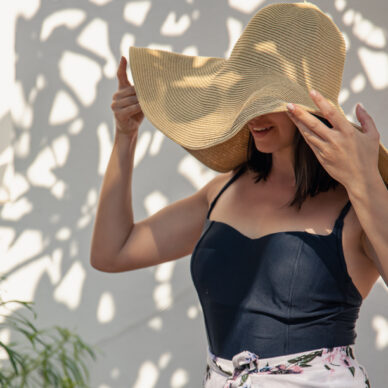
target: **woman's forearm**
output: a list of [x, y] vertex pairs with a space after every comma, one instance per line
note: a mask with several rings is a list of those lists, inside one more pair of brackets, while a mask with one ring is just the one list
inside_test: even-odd
[[90, 262], [93, 267], [100, 270], [105, 270], [113, 265], [115, 258], [127, 239], [134, 224], [134, 218], [132, 204], [132, 177], [135, 151], [137, 140], [137, 130], [130, 135], [122, 133], [116, 129], [113, 148], [103, 180], [96, 214], [92, 238], [90, 257]]

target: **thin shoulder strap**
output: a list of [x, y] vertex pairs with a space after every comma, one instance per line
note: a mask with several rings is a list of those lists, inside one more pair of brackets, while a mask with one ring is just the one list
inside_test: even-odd
[[244, 166], [245, 168], [244, 164], [226, 183], [222, 188], [217, 195], [213, 200], [210, 205], [207, 215], [207, 218], [211, 217], [210, 216], [210, 214], [216, 202], [225, 189], [239, 177], [245, 169]]
[[351, 204], [350, 200], [348, 200], [344, 207], [342, 209], [340, 213], [335, 222], [334, 229], [338, 230], [343, 226], [343, 222], [344, 218], [348, 212], [350, 208]]

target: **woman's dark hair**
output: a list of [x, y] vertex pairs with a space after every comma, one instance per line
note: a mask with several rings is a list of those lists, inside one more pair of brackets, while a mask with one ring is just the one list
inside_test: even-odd
[[[308, 195], [312, 197], [316, 195], [320, 192], [326, 191], [337, 186], [339, 182], [330, 176], [320, 163], [311, 148], [306, 142], [298, 129], [296, 128], [294, 139], [294, 158], [295, 162], [294, 169], [296, 181], [296, 189], [294, 199], [287, 205], [291, 206], [296, 205], [299, 211], [301, 207]], [[251, 134], [250, 133], [247, 152], [247, 161], [243, 164], [242, 168], [247, 168], [258, 173], [255, 178], [255, 183], [259, 182], [262, 178], [266, 181], [272, 166], [272, 154], [260, 152], [256, 147]], [[330, 122], [326, 119], [314, 114], [317, 118], [330, 128], [332, 128]]]

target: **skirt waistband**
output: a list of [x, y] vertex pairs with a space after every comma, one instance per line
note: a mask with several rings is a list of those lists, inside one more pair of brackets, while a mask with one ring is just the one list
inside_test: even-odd
[[262, 359], [255, 353], [245, 350], [233, 356], [232, 360], [222, 358], [214, 355], [207, 346], [207, 361], [208, 365], [212, 370], [221, 375], [228, 378], [229, 385], [224, 386], [229, 388], [240, 387], [249, 382], [247, 380], [250, 375], [275, 374], [299, 374], [303, 372], [304, 368], [308, 368], [310, 372], [316, 364], [320, 368], [324, 367], [329, 370], [336, 366], [344, 366], [348, 368], [352, 368], [351, 359], [355, 360], [354, 351], [354, 345], [345, 345], [336, 347], [316, 349], [312, 350], [274, 357]]

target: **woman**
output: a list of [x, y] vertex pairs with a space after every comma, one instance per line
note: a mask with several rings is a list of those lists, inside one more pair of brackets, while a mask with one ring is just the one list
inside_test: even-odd
[[[388, 219], [386, 186], [378, 170], [379, 135], [371, 117], [358, 106], [355, 114], [362, 125], [362, 132], [357, 132], [338, 110], [321, 95], [310, 95], [324, 117], [318, 117], [295, 105], [293, 111], [268, 113], [251, 118], [247, 124], [250, 138], [248, 160], [227, 173], [221, 173], [193, 195], [169, 205], [153, 215], [135, 224], [133, 218], [131, 186], [134, 153], [138, 130], [144, 117], [137, 95], [126, 74], [126, 60], [122, 57], [118, 71], [119, 89], [114, 95], [111, 107], [114, 112], [116, 124], [115, 142], [102, 187], [92, 240], [91, 263], [95, 268], [107, 272], [118, 272], [139, 269], [180, 258], [191, 253], [191, 274], [203, 309], [209, 346], [203, 387], [369, 387], [369, 381], [365, 370], [354, 356], [355, 324], [362, 301], [368, 294], [380, 274], [388, 284], [388, 269], [383, 260], [387, 251], [386, 226]], [[159, 90], [151, 88], [153, 95], [148, 96], [149, 101], [157, 101]], [[142, 93], [151, 91], [134, 82]], [[153, 70], [169, 68], [158, 63]], [[138, 61], [140, 72], [143, 62]]]
[[[218, 175], [195, 194], [170, 205], [144, 220], [134, 224], [131, 200], [131, 185], [134, 153], [138, 130], [144, 118], [135, 92], [126, 75], [126, 59], [122, 58], [117, 72], [119, 87], [113, 98], [112, 107], [116, 124], [115, 143], [104, 179], [93, 233], [91, 263], [94, 268], [106, 272], [120, 272], [143, 268], [179, 258], [192, 253], [199, 240], [206, 217], [215, 198], [239, 170]], [[304, 200], [302, 208], [284, 206], [294, 198], [297, 184], [293, 168], [294, 158], [294, 143], [304, 141], [295, 125], [296, 119], [284, 113], [275, 113], [255, 118], [250, 123], [255, 151], [272, 154], [273, 165], [267, 178], [254, 183], [255, 174], [249, 169], [221, 195], [211, 213], [212, 219], [229, 226], [225, 229], [232, 239], [259, 239], [271, 234], [287, 231], [305, 231], [309, 234], [327, 235], [331, 233], [336, 219], [350, 197], [345, 187], [339, 183], [335, 188], [317, 194]], [[354, 208], [350, 207], [343, 224], [342, 238], [344, 255], [348, 272], [361, 297], [359, 302], [367, 296], [379, 275], [372, 258], [368, 256], [368, 247], [362, 244], [362, 228]], [[333, 350], [335, 357], [327, 351], [313, 360], [326, 364], [330, 369], [322, 368], [323, 375], [331, 375], [348, 363], [351, 369], [356, 362], [343, 346]], [[262, 363], [264, 371], [255, 374], [263, 380], [264, 374], [271, 376], [270, 386], [276, 386], [275, 371], [283, 378], [282, 368], [286, 363], [284, 357], [274, 357], [269, 367]], [[215, 373], [213, 365], [208, 365], [215, 360], [208, 360], [205, 387], [219, 386], [229, 376]], [[373, 134], [375, 127], [370, 116], [357, 108], [357, 116]], [[355, 370], [358, 381], [364, 384], [368, 379], [363, 367], [359, 363]], [[268, 126], [274, 126], [267, 134], [256, 133], [254, 128], [263, 128]], [[286, 368], [293, 371], [304, 370], [297, 363]], [[352, 376], [347, 367], [343, 372], [345, 380]], [[217, 362], [219, 370], [227, 359], [220, 358]], [[171, 234], [175, 237], [176, 244], [169, 243]]]

